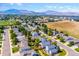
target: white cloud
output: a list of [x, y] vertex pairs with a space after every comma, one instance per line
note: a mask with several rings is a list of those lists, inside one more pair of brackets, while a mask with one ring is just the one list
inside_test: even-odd
[[55, 8], [53, 9], [57, 8], [57, 6], [47, 5], [48, 6], [44, 6], [49, 9]]

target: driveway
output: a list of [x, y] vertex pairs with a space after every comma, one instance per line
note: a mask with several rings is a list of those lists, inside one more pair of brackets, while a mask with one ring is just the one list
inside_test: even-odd
[[4, 29], [4, 37], [3, 41], [4, 39], [2, 49], [2, 55], [5, 56], [10, 56], [11, 54], [10, 47], [9, 34], [9, 29]]

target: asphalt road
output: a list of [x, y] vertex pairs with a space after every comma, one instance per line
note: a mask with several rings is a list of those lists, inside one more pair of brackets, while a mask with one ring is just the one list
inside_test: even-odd
[[8, 30], [10, 29], [5, 29], [4, 32], [4, 39], [2, 49], [2, 56], [10, 56], [11, 54], [10, 48], [9, 35], [9, 31]]
[[65, 49], [66, 51], [67, 49], [68, 55], [69, 56], [79, 56], [79, 53], [76, 52], [70, 48], [71, 47], [66, 46], [60, 42], [57, 41], [58, 46], [59, 46]]
[[[57, 45], [65, 49], [68, 53], [67, 57], [68, 56], [79, 56], [79, 53], [67, 46], [60, 42], [56, 40], [55, 40], [57, 43]], [[57, 37], [55, 37], [55, 36], [51, 38], [53, 39]]]

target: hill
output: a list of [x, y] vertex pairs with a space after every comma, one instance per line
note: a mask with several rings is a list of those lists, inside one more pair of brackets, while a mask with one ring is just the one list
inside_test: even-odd
[[49, 10], [42, 12], [38, 12], [26, 10], [22, 10], [12, 9], [7, 9], [9, 10], [0, 11], [0, 14], [15, 14], [28, 15], [58, 15], [71, 16], [78, 16], [79, 14], [79, 12], [61, 12]]
[[62, 31], [74, 37], [79, 38], [79, 22], [71, 21], [73, 22], [69, 21], [60, 21], [56, 22], [50, 22], [45, 24], [49, 27], [47, 28], [56, 29], [59, 31]]

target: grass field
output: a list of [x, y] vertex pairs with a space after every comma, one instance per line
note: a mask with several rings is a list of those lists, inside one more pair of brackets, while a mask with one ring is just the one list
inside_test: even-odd
[[18, 21], [12, 20], [13, 21], [7, 20], [0, 20], [0, 26], [5, 26], [12, 25], [16, 25], [16, 22]]
[[54, 22], [44, 23], [49, 27], [47, 28], [56, 29], [59, 31], [62, 31], [70, 35], [79, 39], [79, 22], [72, 21], [74, 22], [66, 21], [57, 21], [59, 22]]

